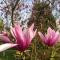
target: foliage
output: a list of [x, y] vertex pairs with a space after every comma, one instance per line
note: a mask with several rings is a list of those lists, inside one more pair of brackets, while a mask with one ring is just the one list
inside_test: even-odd
[[[52, 14], [51, 11], [51, 9], [48, 4], [42, 3], [35, 3], [33, 9], [31, 17], [29, 23], [28, 21], [28, 26], [29, 26], [33, 23], [35, 23], [35, 28], [37, 28], [37, 30], [42, 32], [45, 33], [46, 32], [48, 27], [54, 28], [56, 31], [56, 26], [55, 19]], [[49, 60], [51, 53], [52, 49], [45, 46], [40, 39], [38, 35], [37, 35], [34, 40], [32, 44], [36, 44], [34, 46], [35, 48], [31, 50], [35, 50], [37, 51], [33, 51], [32, 56], [32, 57], [36, 57], [37, 58], [31, 60]], [[39, 42], [39, 40], [40, 40], [40, 41]], [[34, 53], [35, 53], [35, 54], [34, 55]]]
[[3, 21], [0, 17], [0, 31], [2, 31], [4, 26]]
[[28, 24], [29, 25], [33, 22], [34, 22], [37, 29], [43, 32], [44, 30], [45, 32], [48, 27], [55, 28], [56, 28], [55, 20], [51, 12], [51, 9], [48, 4], [42, 3], [37, 3], [35, 4], [34, 5], [34, 9], [33, 7], [32, 15]]

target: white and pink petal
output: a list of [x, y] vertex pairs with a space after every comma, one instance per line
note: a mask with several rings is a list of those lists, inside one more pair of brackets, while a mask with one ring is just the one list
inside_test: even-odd
[[0, 45], [0, 52], [4, 51], [10, 48], [17, 46], [17, 44], [5, 43], [7, 44], [4, 44]]

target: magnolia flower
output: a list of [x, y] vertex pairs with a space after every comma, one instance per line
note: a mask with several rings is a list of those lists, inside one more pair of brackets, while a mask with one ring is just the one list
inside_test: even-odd
[[0, 52], [6, 50], [6, 49], [14, 47], [15, 48], [19, 50], [19, 51], [23, 51], [27, 49], [31, 43], [31, 42], [35, 35], [37, 30], [34, 31], [33, 28], [34, 28], [34, 24], [31, 25], [30, 28], [26, 29], [27, 30], [22, 30], [22, 26], [21, 28], [19, 24], [15, 24], [15, 26], [13, 27], [11, 27], [10, 31], [11, 29], [11, 33], [15, 39], [16, 40], [15, 43], [11, 42], [8, 36], [7, 37], [5, 33], [5, 36], [4, 34], [0, 36], [4, 38], [0, 38], [5, 42], [8, 42], [6, 44], [2, 44], [0, 48]]
[[56, 43], [57, 41], [58, 43], [59, 33], [57, 30], [56, 32], [49, 27], [47, 31], [47, 34], [44, 35], [40, 32], [38, 32], [39, 35], [42, 40], [46, 45], [51, 46], [55, 45]]
[[10, 43], [11, 42], [8, 36], [8, 33], [4, 31], [3, 30], [1, 35], [0, 33], [0, 37], [1, 41], [5, 42], [3, 43], [8, 43], [9, 42]]

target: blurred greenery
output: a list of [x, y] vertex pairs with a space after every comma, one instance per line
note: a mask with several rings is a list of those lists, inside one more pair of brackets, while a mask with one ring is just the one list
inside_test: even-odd
[[1, 32], [4, 28], [3, 29], [4, 26], [3, 21], [0, 17], [0, 30]]
[[10, 49], [11, 50], [7, 50], [3, 52], [0, 52], [0, 60], [15, 60], [15, 51]]
[[[36, 3], [34, 4], [33, 11], [32, 11], [32, 14], [29, 22], [28, 22], [28, 26], [30, 26], [33, 23], [35, 24], [35, 30], [37, 28], [38, 31], [41, 31], [43, 34], [47, 32], [48, 27], [51, 27], [53, 29], [57, 30], [57, 28], [56, 28], [56, 22], [55, 22], [55, 19], [51, 12], [53, 11], [51, 9], [48, 4], [45, 4], [45, 3]], [[33, 52], [32, 52], [32, 57], [34, 57], [34, 59], [31, 60], [50, 60], [51, 57], [52, 48], [51, 47], [48, 47], [42, 43], [42, 40], [39, 38], [38, 34], [36, 36], [32, 44], [32, 46], [33, 44], [36, 44], [34, 45], [35, 48], [34, 49], [32, 48]], [[59, 60], [60, 58], [57, 57], [54, 57], [56, 60]], [[59, 43], [60, 46], [60, 43]], [[59, 53], [57, 52], [57, 53]], [[35, 57], [37, 57], [35, 58]], [[57, 44], [58, 45], [58, 44]], [[58, 46], [57, 46], [58, 47]], [[58, 50], [59, 51], [59, 50]]]
[[52, 11], [48, 4], [42, 3], [38, 3], [34, 4], [34, 5], [31, 17], [29, 23], [28, 21], [28, 25], [31, 25], [33, 22], [35, 24], [35, 28], [39, 29], [37, 30], [39, 31], [46, 32], [48, 27], [50, 27], [56, 29], [56, 25], [54, 16], [52, 15]]

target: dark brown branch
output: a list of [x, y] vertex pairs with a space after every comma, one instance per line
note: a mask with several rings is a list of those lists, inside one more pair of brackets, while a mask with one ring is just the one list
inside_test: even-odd
[[12, 5], [12, 12], [11, 19], [12, 25], [14, 25], [13, 21], [13, 17], [14, 11], [17, 5], [20, 0], [17, 0], [14, 7]]
[[14, 11], [17, 5], [20, 0], [17, 0], [14, 7], [13, 6], [13, 11]]

